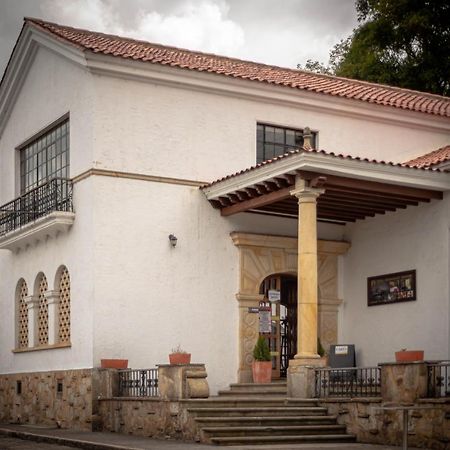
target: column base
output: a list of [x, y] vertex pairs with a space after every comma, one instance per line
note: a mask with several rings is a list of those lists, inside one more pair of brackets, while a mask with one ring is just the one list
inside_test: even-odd
[[299, 353], [294, 356], [294, 360], [290, 360], [290, 361], [299, 360], [314, 360], [322, 358], [320, 356], [320, 355], [312, 353]]
[[297, 357], [297, 354], [294, 359], [290, 360], [287, 375], [287, 388], [289, 397], [302, 398], [313, 398], [315, 395], [315, 368], [320, 367], [326, 367], [326, 358], [322, 358], [319, 356], [316, 358]]

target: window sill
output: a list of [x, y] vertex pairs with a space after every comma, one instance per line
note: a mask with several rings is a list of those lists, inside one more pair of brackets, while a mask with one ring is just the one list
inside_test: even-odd
[[13, 353], [21, 353], [37, 351], [54, 349], [65, 348], [71, 347], [71, 342], [66, 342], [68, 343], [61, 343], [50, 345], [46, 345], [33, 347], [21, 348], [17, 348], [12, 350]]
[[66, 212], [56, 211], [40, 218], [34, 222], [31, 222], [22, 227], [8, 233], [0, 237], [0, 249], [16, 250], [24, 247], [49, 236], [55, 237], [59, 232], [67, 231], [70, 226], [74, 223], [75, 218], [75, 214], [71, 212]]

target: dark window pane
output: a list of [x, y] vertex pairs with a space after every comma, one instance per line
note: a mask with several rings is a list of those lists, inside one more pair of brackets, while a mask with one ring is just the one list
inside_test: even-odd
[[[68, 121], [60, 124], [22, 149], [20, 153], [21, 189], [23, 193], [28, 191], [37, 185], [42, 184], [57, 176], [63, 176], [67, 177], [69, 173], [69, 168], [68, 125]], [[64, 170], [60, 169], [64, 166]]]
[[294, 147], [295, 145], [295, 131], [293, 130], [286, 130], [286, 145]]
[[284, 129], [279, 128], [275, 128], [275, 137], [274, 141], [275, 143], [284, 144], [285, 142], [285, 134]]
[[274, 141], [274, 136], [275, 130], [273, 127], [267, 126], [265, 128], [265, 141], [273, 143]]

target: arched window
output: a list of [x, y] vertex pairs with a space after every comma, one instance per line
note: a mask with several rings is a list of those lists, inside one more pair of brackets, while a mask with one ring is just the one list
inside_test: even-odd
[[70, 276], [67, 267], [62, 267], [59, 271], [59, 291], [60, 299], [58, 316], [59, 314], [59, 342], [64, 343], [70, 342]]
[[24, 348], [28, 347], [28, 309], [25, 301], [28, 294], [28, 288], [27, 284], [24, 279], [20, 279], [17, 285], [16, 292], [16, 324], [17, 330], [16, 337], [17, 335], [16, 342], [17, 348]]
[[38, 345], [47, 345], [48, 343], [49, 332], [48, 321], [48, 303], [45, 294], [48, 288], [48, 284], [46, 276], [42, 273], [38, 275], [37, 286], [37, 295], [39, 300], [38, 315]]

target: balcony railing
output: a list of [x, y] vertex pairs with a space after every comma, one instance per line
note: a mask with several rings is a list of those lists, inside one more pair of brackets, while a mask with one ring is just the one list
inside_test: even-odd
[[442, 361], [438, 362], [427, 362], [428, 378], [428, 398], [445, 397], [450, 397], [450, 361]]
[[21, 228], [27, 224], [31, 223], [44, 216], [56, 211], [73, 212], [73, 204], [72, 197], [73, 189], [71, 180], [63, 178], [54, 178], [0, 207], [0, 237], [8, 233]]
[[381, 372], [379, 367], [355, 367], [351, 368], [321, 368], [315, 370], [315, 396], [319, 398], [324, 397], [377, 397], [381, 395], [381, 387], [380, 376]]
[[159, 397], [158, 382], [158, 369], [154, 369], [125, 369], [119, 371], [119, 396], [124, 397]]

